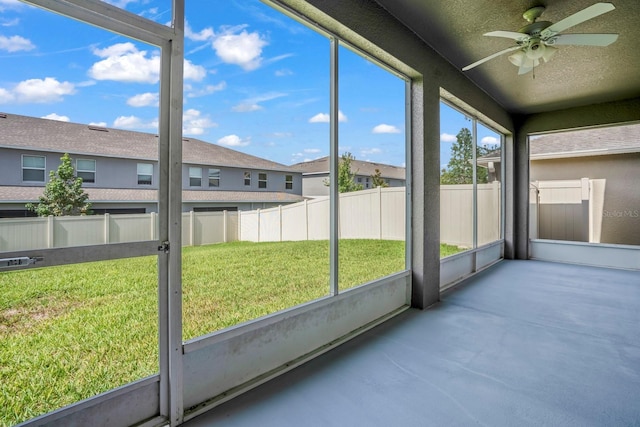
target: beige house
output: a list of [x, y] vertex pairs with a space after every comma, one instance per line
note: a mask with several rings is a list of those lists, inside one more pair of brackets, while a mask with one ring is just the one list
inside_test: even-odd
[[[640, 124], [556, 133], [530, 138], [531, 238], [584, 241], [603, 243], [640, 245]], [[496, 178], [500, 170], [498, 166], [500, 160], [499, 156], [485, 158], [479, 161], [480, 166], [491, 167], [490, 162], [494, 163], [494, 174], [490, 181]]]
[[[363, 189], [368, 189], [373, 188], [372, 176], [379, 171], [382, 179], [387, 183], [389, 187], [400, 187], [405, 186], [406, 181], [405, 177], [406, 171], [404, 167], [390, 165], [372, 162], [357, 160], [353, 160], [351, 164], [351, 171], [354, 175], [354, 179], [356, 183], [362, 185]], [[330, 168], [328, 156], [311, 161], [298, 163], [291, 166], [292, 169], [297, 171], [302, 172], [302, 195], [305, 197], [329, 196], [329, 188], [326, 184], [328, 181]]]

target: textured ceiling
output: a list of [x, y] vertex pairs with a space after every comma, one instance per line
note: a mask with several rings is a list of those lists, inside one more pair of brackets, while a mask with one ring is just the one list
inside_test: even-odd
[[[575, 46], [561, 46], [550, 62], [542, 64], [531, 73], [518, 76], [518, 69], [508, 61], [508, 53], [465, 72], [468, 77], [510, 112], [527, 114], [632, 98], [640, 97], [640, 0], [612, 0], [616, 9], [568, 29], [561, 33], [619, 33], [619, 39], [607, 47]], [[511, 39], [482, 36], [486, 32], [498, 30], [516, 31], [528, 23], [522, 17], [522, 13], [533, 6], [544, 6], [546, 9], [538, 21], [556, 22], [595, 3], [590, 0], [375, 0], [430, 45], [458, 69], [515, 44]]]

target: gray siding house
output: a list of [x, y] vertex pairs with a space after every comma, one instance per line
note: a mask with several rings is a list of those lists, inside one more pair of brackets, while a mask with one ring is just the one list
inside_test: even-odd
[[[354, 175], [355, 182], [362, 185], [364, 189], [368, 189], [373, 188], [371, 177], [379, 170], [382, 178], [387, 183], [389, 187], [401, 187], [406, 185], [406, 170], [402, 167], [358, 160], [353, 160], [351, 164], [351, 171]], [[329, 171], [330, 167], [328, 157], [323, 157], [312, 161], [298, 163], [291, 166], [291, 168], [302, 173], [302, 194], [306, 197], [329, 196], [329, 187], [325, 184], [329, 178]]]
[[[29, 202], [37, 202], [48, 179], [49, 171], [56, 170], [64, 153], [69, 153], [79, 176], [84, 180], [83, 187], [89, 195], [94, 213], [140, 213], [157, 212], [158, 166], [158, 137], [151, 134], [2, 113], [0, 117], [0, 217], [13, 217], [29, 215], [24, 206]], [[183, 138], [183, 211], [245, 210], [268, 207], [302, 201], [302, 173], [291, 167], [192, 138]]]

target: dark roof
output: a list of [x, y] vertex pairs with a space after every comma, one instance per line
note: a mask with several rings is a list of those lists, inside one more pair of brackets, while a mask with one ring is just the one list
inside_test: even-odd
[[561, 157], [564, 153], [573, 157], [578, 154], [583, 155], [598, 155], [636, 152], [640, 151], [640, 124], [597, 128], [557, 133], [531, 138], [530, 143], [532, 157]]
[[[577, 157], [631, 153], [640, 152], [640, 124], [625, 125], [578, 130], [566, 132], [560, 132], [546, 135], [531, 137], [530, 142], [531, 160], [571, 157]], [[496, 150], [480, 158], [486, 161], [499, 160], [500, 150]]]
[[[158, 137], [154, 134], [107, 128], [11, 114], [0, 114], [0, 147], [17, 148], [64, 153], [152, 160], [158, 160]], [[288, 166], [284, 165], [194, 138], [183, 138], [183, 163], [283, 171], [294, 171]]]
[[[304, 197], [294, 194], [279, 192], [235, 191], [228, 191], [182, 190], [183, 203], [200, 202], [225, 202], [290, 203], [303, 201]], [[154, 202], [158, 201], [157, 190], [151, 189], [124, 189], [102, 188], [83, 188], [89, 196], [89, 201], [94, 202]], [[44, 187], [33, 186], [29, 187], [17, 186], [0, 186], [0, 199], [5, 203], [18, 203], [37, 202], [39, 196], [43, 194]]]
[[[357, 175], [368, 176], [375, 174], [375, 169], [379, 170], [383, 178], [404, 180], [406, 175], [406, 169], [402, 167], [358, 160], [353, 160], [351, 164], [351, 171]], [[305, 174], [323, 173], [328, 174], [329, 172], [329, 163], [328, 156], [311, 161], [298, 163], [291, 166], [291, 168]]]

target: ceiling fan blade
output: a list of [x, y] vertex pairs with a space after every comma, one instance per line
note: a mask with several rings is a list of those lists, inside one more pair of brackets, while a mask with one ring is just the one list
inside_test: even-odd
[[533, 67], [528, 67], [524, 65], [519, 66], [518, 75], [522, 75], [532, 71], [533, 69]]
[[540, 65], [540, 63], [539, 59], [533, 59], [527, 58], [519, 65], [518, 75], [522, 75], [527, 73], [531, 71], [536, 67]]
[[597, 3], [567, 17], [543, 30], [540, 35], [544, 38], [556, 34], [581, 23], [613, 10], [616, 8], [612, 3]]
[[483, 34], [484, 36], [499, 37], [507, 38], [519, 41], [528, 39], [530, 36], [526, 34], [518, 32], [506, 31], [494, 31]]
[[619, 34], [561, 34], [554, 37], [552, 45], [573, 45], [596, 46], [608, 46], [617, 40]]
[[509, 52], [523, 48], [522, 47], [518, 45], [519, 46], [513, 46], [503, 50], [495, 53], [491, 55], [473, 63], [462, 68], [462, 71], [466, 71], [479, 65], [494, 58]]

